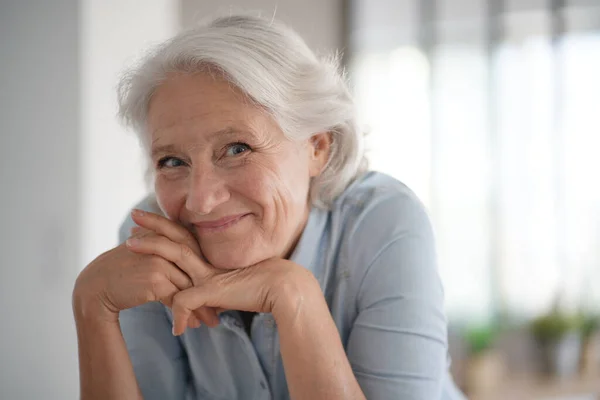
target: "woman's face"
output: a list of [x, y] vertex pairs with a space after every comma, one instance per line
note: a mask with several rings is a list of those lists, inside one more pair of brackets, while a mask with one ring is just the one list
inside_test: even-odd
[[304, 227], [309, 211], [308, 197], [310, 178], [318, 175], [326, 162], [329, 149], [329, 135], [323, 133], [301, 142], [288, 140], [275, 121], [225, 81], [207, 74], [188, 75], [180, 74], [171, 77], [155, 91], [149, 107], [148, 127], [151, 138], [151, 158], [155, 171], [155, 190], [160, 207], [169, 218], [183, 225], [196, 235], [204, 255], [214, 267], [229, 269], [245, 267], [272, 257], [287, 257], [292, 250]]

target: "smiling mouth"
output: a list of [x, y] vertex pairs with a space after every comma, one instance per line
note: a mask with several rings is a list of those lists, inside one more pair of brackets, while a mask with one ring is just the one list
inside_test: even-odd
[[250, 212], [245, 214], [240, 214], [226, 217], [216, 220], [196, 223], [192, 224], [196, 227], [199, 234], [205, 234], [219, 232], [223, 231], [235, 225], [239, 222], [245, 217], [250, 215]]

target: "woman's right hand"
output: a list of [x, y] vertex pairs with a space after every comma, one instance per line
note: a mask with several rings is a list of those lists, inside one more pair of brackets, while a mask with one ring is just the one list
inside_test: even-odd
[[[124, 243], [102, 254], [94, 260], [81, 272], [76, 281], [73, 293], [73, 305], [76, 318], [99, 319], [111, 322], [118, 322], [119, 311], [139, 306], [149, 302], [158, 301], [170, 307], [172, 303], [173, 296], [180, 291], [191, 287], [192, 283], [189, 276], [172, 263], [159, 256], [133, 253]], [[195, 311], [188, 321], [188, 327], [193, 328], [200, 326], [200, 320], [211, 327], [219, 323], [215, 309], [204, 307]], [[132, 231], [132, 237], [142, 237], [157, 234], [146, 229], [137, 227]]]
[[120, 311], [154, 301], [159, 301], [169, 306], [172, 296], [179, 291], [191, 287], [191, 282], [188, 276], [171, 263], [159, 257], [146, 255], [139, 255], [131, 252], [124, 243], [102, 254], [94, 260], [81, 272], [76, 281], [73, 293], [73, 305], [77, 315], [87, 318], [98, 318], [116, 322]]

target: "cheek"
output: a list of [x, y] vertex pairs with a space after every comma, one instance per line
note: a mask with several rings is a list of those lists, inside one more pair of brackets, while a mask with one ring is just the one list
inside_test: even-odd
[[168, 179], [163, 176], [158, 175], [155, 179], [154, 188], [158, 204], [163, 212], [169, 219], [177, 221], [182, 210], [185, 205], [185, 200], [186, 192], [184, 180], [176, 180]]
[[241, 177], [237, 186], [239, 190], [242, 187], [244, 196], [250, 199], [255, 203], [259, 204], [264, 210], [265, 214], [283, 211], [287, 213], [300, 206], [304, 206], [306, 203], [309, 179], [307, 170], [302, 173], [298, 171], [299, 166], [292, 163], [284, 162], [277, 163], [273, 161], [269, 163], [257, 163], [247, 168], [245, 174]]
[[260, 219], [267, 217], [272, 207], [273, 182], [275, 178], [271, 172], [262, 168], [256, 164], [251, 165], [249, 164], [242, 170], [235, 171], [230, 173], [225, 177], [231, 197], [231, 203], [241, 203], [251, 211], [259, 214]]
[[286, 197], [291, 206], [300, 206], [305, 207], [307, 203], [310, 179], [309, 167], [306, 159], [302, 153], [294, 152], [290, 156], [281, 161], [280, 165], [279, 182], [279, 192]]
[[279, 246], [275, 242], [287, 243], [290, 239], [289, 235], [297, 231], [298, 225], [302, 222], [307, 206], [309, 181], [308, 168], [302, 170], [303, 165], [295, 159], [289, 158], [286, 160], [282, 159], [276, 160], [265, 160], [248, 165], [243, 176], [239, 180], [238, 188], [243, 188], [238, 192], [257, 206], [262, 212], [257, 222], [267, 241], [273, 245]]

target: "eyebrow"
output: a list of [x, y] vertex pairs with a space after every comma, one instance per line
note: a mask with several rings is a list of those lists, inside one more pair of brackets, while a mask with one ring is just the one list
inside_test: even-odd
[[[228, 127], [223, 129], [213, 132], [207, 135], [206, 141], [212, 141], [216, 137], [221, 137], [236, 136], [240, 134], [247, 134], [256, 137], [253, 133], [247, 130], [240, 129], [232, 127]], [[176, 152], [181, 149], [181, 146], [177, 146], [172, 144], [160, 145], [155, 145], [161, 138], [157, 138], [152, 142], [151, 155], [154, 158], [157, 154], [172, 153]]]

